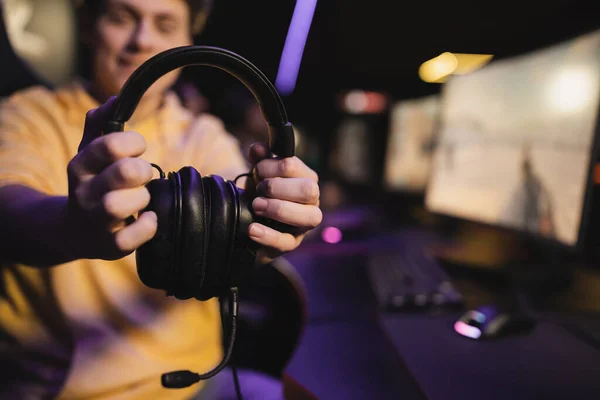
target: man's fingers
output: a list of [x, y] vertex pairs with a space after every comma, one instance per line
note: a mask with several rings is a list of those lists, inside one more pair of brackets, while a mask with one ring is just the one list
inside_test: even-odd
[[269, 150], [267, 146], [262, 143], [259, 142], [252, 144], [249, 151], [248, 160], [252, 165], [256, 164], [260, 161], [266, 158], [269, 154]]
[[277, 199], [290, 201], [305, 204], [310, 204], [315, 205], [319, 203], [320, 191], [318, 183], [311, 179], [307, 178], [281, 178], [277, 177], [263, 180], [257, 185], [257, 193], [266, 197]]
[[282, 233], [259, 223], [252, 223], [249, 228], [249, 237], [254, 241], [264, 246], [275, 250], [281, 253], [291, 251], [297, 247], [297, 240], [293, 235], [286, 233]]
[[146, 149], [146, 141], [139, 133], [128, 131], [123, 132], [115, 132], [105, 136], [95, 139], [79, 153], [74, 158], [73, 163], [77, 170], [78, 175], [87, 174], [95, 174], [99, 173], [105, 168], [116, 161], [128, 157], [137, 157], [143, 154]]
[[84, 128], [83, 136], [79, 146], [78, 152], [80, 151], [88, 145], [95, 139], [102, 135], [103, 126], [114, 104], [116, 96], [112, 96], [103, 104], [98, 107], [87, 112]]
[[151, 164], [144, 160], [137, 158], [124, 158], [112, 164], [99, 174], [93, 177], [89, 184], [88, 193], [89, 199], [99, 199], [107, 193], [118, 190], [140, 187], [148, 183], [153, 178], [153, 170]]
[[259, 162], [256, 166], [256, 174], [260, 180], [264, 179], [277, 177], [292, 178], [309, 178], [315, 181], [318, 181], [318, 174], [310, 168], [298, 158], [294, 156], [280, 159], [265, 159]]
[[133, 215], [146, 207], [150, 201], [150, 195], [148, 191], [145, 187], [138, 187], [140, 188], [118, 190], [107, 193], [103, 198], [101, 204], [102, 210], [109, 221], [121, 221]]
[[135, 250], [143, 244], [153, 238], [157, 230], [157, 215], [153, 212], [150, 211], [142, 213], [138, 219], [134, 222], [116, 233], [114, 237], [116, 247], [121, 251], [125, 253], [129, 253]]
[[252, 206], [255, 213], [260, 216], [271, 219], [306, 230], [313, 229], [321, 224], [323, 216], [321, 210], [316, 206], [303, 204], [277, 199], [269, 199], [262, 197], [258, 197], [253, 200]]

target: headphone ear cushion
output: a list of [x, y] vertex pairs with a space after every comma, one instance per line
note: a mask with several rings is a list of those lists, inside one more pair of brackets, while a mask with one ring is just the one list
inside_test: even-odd
[[205, 283], [206, 274], [208, 235], [208, 212], [207, 195], [203, 179], [196, 169], [189, 167], [184, 167], [178, 171], [181, 182], [182, 208], [180, 227], [180, 236], [177, 250], [179, 253], [177, 259], [178, 276], [176, 297], [180, 299], [187, 299], [195, 296], [198, 291], [202, 289]]
[[153, 211], [157, 216], [158, 227], [155, 236], [137, 249], [135, 254], [137, 267], [137, 272], [140, 279], [146, 286], [156, 289], [161, 289], [166, 290], [168, 294], [172, 294], [173, 290], [173, 277], [172, 273], [173, 263], [172, 255], [173, 253], [173, 234], [172, 230], [174, 225], [172, 219], [174, 211], [173, 184], [170, 180], [164, 179], [153, 179], [146, 186], [150, 194], [150, 203], [140, 213], [148, 211]]
[[202, 292], [197, 294], [196, 298], [200, 301], [223, 294], [223, 290], [229, 288], [229, 272], [238, 226], [236, 200], [230, 186], [222, 177], [213, 175], [203, 179], [207, 194], [209, 207], [208, 228], [208, 245], [206, 255], [206, 276]]
[[257, 252], [260, 247], [258, 243], [250, 239], [248, 235], [248, 231], [251, 224], [258, 221], [253, 214], [251, 208], [251, 204], [254, 197], [247, 194], [245, 190], [236, 186], [234, 182], [229, 181], [229, 186], [234, 194], [233, 197], [235, 201], [235, 217], [237, 221], [237, 230], [235, 238], [233, 239], [235, 243], [229, 270], [228, 282], [231, 287], [239, 286], [243, 282], [247, 280], [251, 273], [256, 260]]

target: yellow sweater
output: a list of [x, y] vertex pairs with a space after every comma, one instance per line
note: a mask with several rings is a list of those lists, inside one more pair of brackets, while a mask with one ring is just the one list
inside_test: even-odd
[[[0, 398], [44, 398], [179, 399], [188, 398], [201, 388], [199, 384], [187, 389], [162, 389], [159, 376], [164, 372], [181, 369], [204, 372], [215, 366], [222, 356], [220, 317], [216, 298], [203, 303], [193, 300], [181, 301], [165, 296], [164, 292], [145, 287], [136, 275], [134, 254], [118, 261], [80, 260], [47, 269], [38, 269], [22, 265], [2, 265], [0, 272], [0, 364], [4, 374], [0, 387]], [[67, 195], [67, 164], [76, 153], [82, 135], [86, 111], [99, 106], [76, 81], [53, 92], [40, 87], [27, 89], [4, 100], [0, 106], [0, 185], [15, 183], [24, 184], [48, 194]], [[174, 94], [169, 94], [159, 113], [125, 129], [137, 131], [147, 139], [148, 148], [142, 158], [158, 164], [166, 171], [174, 171], [185, 165], [194, 166], [202, 175], [217, 174], [229, 180], [247, 169], [237, 141], [226, 132], [222, 123], [213, 116], [193, 117], [183, 108]]]

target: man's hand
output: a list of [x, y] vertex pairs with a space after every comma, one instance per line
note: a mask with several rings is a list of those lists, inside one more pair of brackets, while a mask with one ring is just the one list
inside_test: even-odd
[[77, 258], [117, 259], [126, 256], [154, 236], [157, 228], [157, 218], [154, 212], [145, 212], [133, 223], [129, 218], [149, 204], [150, 194], [144, 185], [152, 179], [153, 171], [151, 165], [138, 157], [143, 154], [146, 148], [146, 142], [142, 136], [134, 132], [117, 132], [101, 137], [102, 126], [113, 103], [114, 97], [98, 108], [87, 113], [83, 136], [78, 153], [68, 164], [69, 193], [68, 222], [73, 234], [72, 239]]
[[251, 224], [249, 228], [249, 235], [251, 239], [264, 246], [258, 252], [258, 261], [262, 263], [268, 262], [282, 254], [293, 250], [299, 246], [307, 233], [318, 226], [322, 220], [322, 213], [319, 207], [319, 190], [317, 174], [297, 157], [278, 159], [264, 158], [269, 154], [266, 145], [255, 143], [250, 150], [250, 160], [255, 167], [256, 191], [257, 195], [252, 205], [255, 213], [259, 216], [275, 220], [292, 226], [296, 228], [294, 233], [283, 233], [258, 223]]

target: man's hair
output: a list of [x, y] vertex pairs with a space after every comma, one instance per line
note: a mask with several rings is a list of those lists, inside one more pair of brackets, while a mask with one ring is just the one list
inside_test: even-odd
[[[205, 25], [206, 20], [212, 9], [213, 5], [213, 0], [185, 0], [190, 10], [190, 19], [191, 35], [197, 35], [202, 31]], [[79, 15], [89, 22], [93, 23], [104, 11], [107, 0], [74, 0], [74, 3]]]

